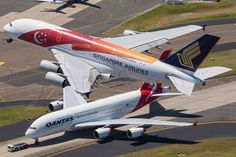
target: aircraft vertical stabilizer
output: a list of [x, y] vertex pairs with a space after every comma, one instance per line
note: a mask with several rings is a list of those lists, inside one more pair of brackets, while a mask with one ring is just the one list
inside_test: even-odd
[[169, 57], [167, 59], [163, 60], [163, 62], [184, 70], [186, 71], [194, 72], [196, 71], [198, 67], [206, 57], [217, 42], [220, 38], [216, 36], [206, 34], [182, 49], [177, 52]]

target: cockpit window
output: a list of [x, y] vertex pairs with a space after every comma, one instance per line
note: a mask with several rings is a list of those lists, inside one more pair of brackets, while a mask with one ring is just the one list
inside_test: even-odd
[[31, 129], [36, 130], [36, 127], [32, 127], [28, 128]]

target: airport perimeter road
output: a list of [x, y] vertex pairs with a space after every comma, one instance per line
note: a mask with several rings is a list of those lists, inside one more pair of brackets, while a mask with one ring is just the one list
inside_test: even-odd
[[[215, 121], [219, 119], [221, 120], [219, 112], [212, 112], [212, 111], [205, 114], [201, 114], [201, 112], [206, 111], [213, 109], [222, 107], [236, 102], [236, 81], [218, 86], [216, 86], [199, 91], [201, 92], [194, 93], [192, 97], [181, 96], [163, 100], [159, 101], [161, 107], [157, 104], [151, 104], [159, 108], [154, 112], [149, 113], [149, 105], [143, 108], [132, 114], [128, 115], [128, 117], [142, 117], [158, 119], [165, 120], [174, 120], [176, 116], [180, 115], [185, 116], [189, 116], [184, 119], [177, 119], [183, 121], [189, 121], [193, 122], [201, 118], [201, 122], [208, 121], [210, 116]], [[31, 143], [34, 141], [25, 137], [22, 137], [8, 141], [0, 142], [0, 154], [7, 156], [22, 156], [27, 155], [34, 156], [43, 155], [47, 155], [66, 150], [70, 150], [73, 147], [79, 147], [82, 145], [90, 144], [88, 143], [97, 141], [92, 137], [92, 130], [86, 130], [84, 131], [78, 131], [65, 134], [61, 133], [46, 137], [40, 139], [41, 143], [37, 146], [15, 153], [10, 153], [6, 152], [6, 145], [10, 143], [14, 143], [23, 142]], [[227, 115], [232, 117], [230, 120], [236, 120], [236, 119], [233, 113]], [[121, 130], [126, 131], [130, 126], [125, 126], [119, 129]], [[153, 127], [148, 130], [160, 129], [160, 127]], [[229, 120], [226, 116], [224, 120]], [[235, 109], [235, 103], [234, 105], [234, 111]], [[226, 113], [230, 113], [228, 112], [225, 110]], [[229, 109], [228, 107], [224, 109]], [[218, 117], [217, 118], [216, 114], [217, 113]], [[207, 117], [206, 119], [203, 117]]]

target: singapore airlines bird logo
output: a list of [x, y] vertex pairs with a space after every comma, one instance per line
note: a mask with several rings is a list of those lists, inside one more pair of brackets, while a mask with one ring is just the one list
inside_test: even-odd
[[183, 53], [179, 54], [181, 53], [177, 54], [177, 55], [179, 62], [181, 65], [189, 68], [194, 69], [194, 67], [192, 61], [195, 57], [196, 57], [201, 53], [200, 50], [199, 44], [200, 43], [196, 42], [194, 43], [190, 46], [183, 50]]

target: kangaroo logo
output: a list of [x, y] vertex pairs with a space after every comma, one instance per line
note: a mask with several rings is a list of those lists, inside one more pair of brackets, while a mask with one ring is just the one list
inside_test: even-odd
[[194, 69], [194, 67], [192, 61], [195, 57], [196, 57], [201, 53], [200, 50], [199, 44], [200, 43], [196, 42], [194, 43], [188, 47], [184, 49], [182, 53], [178, 53], [177, 55], [179, 62], [181, 65], [189, 68]]

